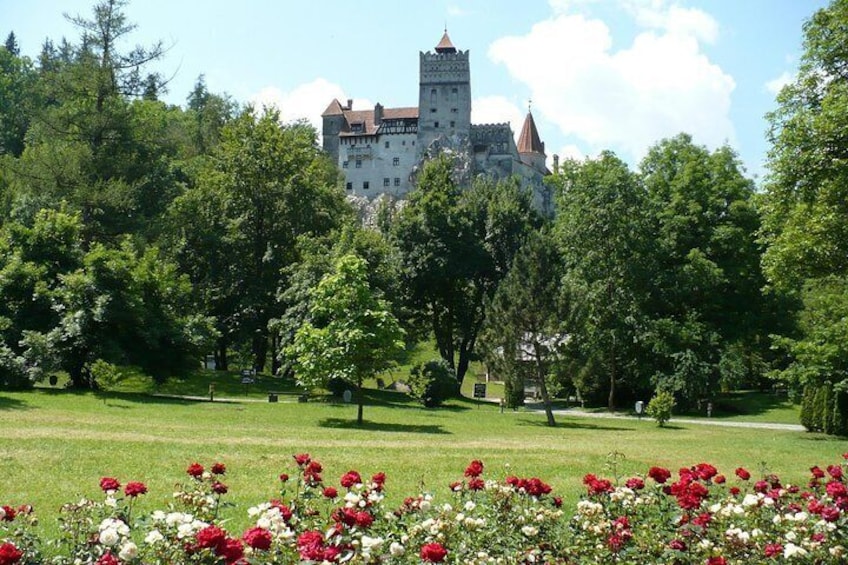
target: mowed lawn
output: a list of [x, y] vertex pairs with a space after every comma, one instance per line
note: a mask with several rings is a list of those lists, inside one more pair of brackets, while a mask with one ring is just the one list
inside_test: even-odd
[[[571, 507], [583, 491], [581, 479], [588, 472], [611, 478], [645, 472], [654, 464], [675, 469], [706, 460], [731, 477], [736, 466], [745, 466], [755, 474], [774, 472], [788, 482], [806, 484], [809, 466], [837, 463], [848, 449], [847, 441], [812, 433], [726, 428], [689, 424], [660, 429], [651, 420], [612, 420], [560, 417], [556, 429], [544, 426], [544, 415], [525, 411], [499, 413], [498, 406], [459, 399], [440, 409], [423, 409], [396, 393], [374, 393], [365, 408], [366, 423], [360, 430], [354, 424], [356, 406], [323, 402], [238, 403], [181, 401], [128, 393], [104, 397], [91, 393], [40, 390], [24, 393], [0, 393], [0, 505], [34, 504], [45, 529], [55, 529], [55, 518], [62, 503], [99, 495], [98, 482], [103, 475], [146, 482], [150, 491], [143, 501], [144, 509], [165, 508], [190, 462], [227, 464], [228, 499], [237, 506], [223, 511], [235, 531], [247, 526], [246, 509], [251, 505], [278, 496], [278, 474], [294, 472], [293, 453], [308, 452], [323, 463], [325, 481], [337, 485], [341, 474], [355, 468], [366, 476], [382, 470], [388, 475], [388, 498], [392, 505], [422, 489], [436, 494], [438, 500], [450, 500], [447, 484], [460, 478], [470, 459], [481, 459], [486, 466], [485, 476], [501, 478], [506, 474], [542, 477]], [[615, 472], [604, 465], [613, 451], [624, 456]]]

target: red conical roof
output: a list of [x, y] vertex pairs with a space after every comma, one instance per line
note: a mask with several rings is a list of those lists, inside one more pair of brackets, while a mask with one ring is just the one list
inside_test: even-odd
[[533, 118], [532, 114], [529, 110], [521, 131], [517, 147], [519, 153], [535, 153], [545, 155], [544, 144], [541, 140]]
[[447, 30], [445, 30], [442, 38], [439, 43], [435, 48], [436, 52], [441, 53], [456, 53], [456, 49], [453, 45], [448, 35]]
[[326, 116], [339, 115], [343, 113], [341, 105], [337, 99], [334, 99], [328, 106], [324, 112], [322, 113], [322, 117]]

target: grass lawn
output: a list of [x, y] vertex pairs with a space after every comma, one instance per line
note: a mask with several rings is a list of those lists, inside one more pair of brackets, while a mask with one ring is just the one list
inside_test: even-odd
[[83, 496], [99, 497], [98, 480], [102, 475], [147, 482], [151, 492], [142, 501], [146, 509], [165, 508], [188, 463], [222, 461], [228, 465], [227, 483], [237, 508], [225, 510], [231, 525], [238, 532], [247, 525], [246, 507], [277, 495], [277, 474], [294, 471], [292, 453], [309, 452], [325, 465], [325, 481], [335, 483], [350, 468], [366, 474], [386, 471], [389, 500], [394, 504], [424, 488], [448, 500], [447, 483], [461, 479], [466, 464], [475, 457], [484, 460], [487, 476], [502, 477], [505, 473], [541, 476], [572, 506], [582, 491], [581, 478], [590, 472], [612, 477], [605, 465], [609, 453], [617, 452], [625, 455], [618, 474], [644, 473], [652, 464], [674, 469], [707, 460], [731, 477], [736, 466], [746, 466], [757, 476], [761, 464], [792, 483], [805, 483], [809, 466], [835, 463], [848, 448], [847, 441], [817, 434], [723, 428], [690, 424], [659, 429], [652, 421], [559, 419], [557, 428], [546, 428], [543, 415], [524, 411], [501, 413], [496, 405], [457, 399], [441, 409], [424, 409], [395, 393], [372, 391], [365, 408], [366, 423], [360, 430], [354, 424], [356, 406], [324, 402], [236, 403], [186, 401], [152, 397], [136, 393], [113, 393], [107, 396], [58, 390], [39, 390], [25, 393], [0, 393], [0, 505], [33, 503], [42, 520], [42, 528], [53, 529], [59, 505]]

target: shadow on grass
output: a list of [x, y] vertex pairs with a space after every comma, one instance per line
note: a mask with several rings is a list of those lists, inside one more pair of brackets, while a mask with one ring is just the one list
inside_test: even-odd
[[0, 396], [0, 410], [26, 410], [30, 408], [29, 404], [22, 400], [16, 399]]
[[[372, 389], [364, 389], [365, 406], [379, 406], [395, 408], [419, 409], [425, 409], [419, 402], [413, 399], [409, 395], [400, 392]], [[477, 404], [487, 404], [463, 398], [455, 398], [448, 400], [448, 404], [426, 410], [434, 410], [452, 412], [461, 412], [469, 410]]]
[[[558, 420], [557, 419], [555, 429], [594, 430], [617, 431], [637, 431], [633, 428], [618, 427], [613, 425], [606, 425], [602, 422], [588, 421], [580, 421], [570, 420], [566, 421]], [[533, 419], [519, 418], [517, 421], [520, 426], [529, 426], [545, 428], [550, 428], [547, 423], [543, 418], [537, 419]]]
[[[717, 396], [713, 404], [712, 418], [718, 419], [737, 416], [758, 415], [778, 410], [792, 410], [796, 405], [788, 398], [787, 394], [769, 391], [738, 391], [722, 393]], [[700, 410], [692, 410], [680, 415], [700, 417], [705, 417], [706, 405], [702, 405]]]
[[320, 421], [318, 425], [321, 427], [340, 429], [361, 430], [385, 432], [396, 432], [426, 434], [451, 434], [440, 426], [436, 425], [428, 425], [404, 424], [364, 421], [362, 425], [357, 425], [356, 419], [327, 418]]

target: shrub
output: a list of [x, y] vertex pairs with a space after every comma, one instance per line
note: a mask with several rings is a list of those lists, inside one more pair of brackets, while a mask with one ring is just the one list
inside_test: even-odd
[[434, 359], [423, 363], [419, 363], [410, 370], [409, 384], [412, 396], [420, 401], [427, 407], [437, 407], [446, 399], [456, 394], [458, 386], [454, 371], [447, 362], [441, 359]]
[[647, 407], [647, 414], [656, 420], [659, 426], [663, 426], [671, 417], [673, 409], [675, 405], [675, 399], [672, 393], [663, 390], [657, 392], [650, 401]]
[[327, 381], [326, 387], [333, 397], [342, 397], [345, 390], [351, 389], [351, 385], [343, 379], [337, 377], [333, 377]]

